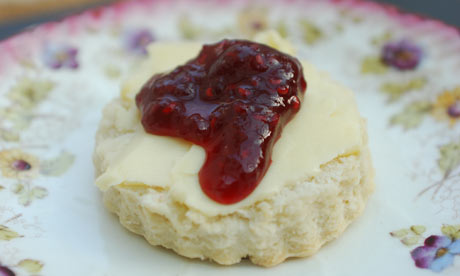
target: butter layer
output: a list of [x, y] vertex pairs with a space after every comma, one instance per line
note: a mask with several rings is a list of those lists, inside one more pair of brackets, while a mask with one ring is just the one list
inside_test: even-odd
[[[294, 118], [284, 129], [281, 137], [274, 146], [271, 165], [262, 181], [249, 197], [235, 204], [225, 205], [214, 202], [202, 192], [198, 178], [198, 173], [205, 159], [205, 153], [202, 148], [180, 139], [152, 135], [145, 132], [140, 124], [138, 112], [133, 99], [140, 88], [153, 74], [170, 70], [196, 56], [201, 48], [201, 44], [189, 43], [154, 43], [149, 48], [149, 58], [140, 68], [140, 72], [133, 75], [124, 84], [121, 95], [128, 112], [124, 113], [126, 120], [120, 119], [120, 124], [124, 121], [134, 122], [130, 131], [122, 137], [124, 147], [115, 154], [107, 155], [109, 167], [96, 179], [96, 185], [105, 190], [113, 185], [137, 185], [142, 184], [169, 190], [170, 198], [208, 215], [228, 214], [277, 193], [286, 185], [313, 177], [321, 171], [320, 166], [339, 156], [351, 154], [360, 150], [363, 144], [361, 119], [359, 115], [353, 93], [330, 79], [326, 74], [318, 72], [310, 63], [302, 63], [308, 87], [300, 110]], [[293, 50], [289, 43], [273, 32], [268, 32], [255, 37], [257, 41], [269, 45], [289, 54], [293, 54]], [[102, 141], [96, 146], [104, 148], [109, 141]], [[144, 204], [149, 205], [148, 200]]]

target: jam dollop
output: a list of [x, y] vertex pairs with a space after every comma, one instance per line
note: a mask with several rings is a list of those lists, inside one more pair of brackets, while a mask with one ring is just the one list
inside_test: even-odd
[[168, 73], [154, 75], [142, 88], [136, 97], [136, 103], [141, 113], [141, 122], [146, 132], [156, 135], [182, 138], [203, 147], [206, 152], [206, 160], [199, 173], [199, 179], [202, 190], [209, 197], [220, 204], [233, 204], [246, 198], [257, 186], [262, 179], [270, 165], [273, 146], [280, 136], [283, 128], [299, 110], [307, 84], [304, 78], [301, 64], [297, 59], [265, 45], [243, 40], [224, 40], [215, 44], [204, 45], [198, 56]]

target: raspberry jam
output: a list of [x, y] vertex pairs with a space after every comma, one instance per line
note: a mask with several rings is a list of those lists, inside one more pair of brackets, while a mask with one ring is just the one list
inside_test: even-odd
[[199, 173], [199, 179], [202, 190], [208, 197], [222, 204], [233, 204], [246, 198], [258, 185], [270, 165], [273, 146], [281, 134], [283, 128], [300, 109], [301, 100], [307, 86], [301, 65], [297, 59], [264, 45], [244, 40], [224, 40], [218, 43], [204, 46], [198, 56], [169, 73], [154, 75], [143, 87], [136, 97], [136, 103], [141, 113], [141, 122], [146, 132], [157, 135], [179, 137], [201, 146], [206, 150], [206, 160]]

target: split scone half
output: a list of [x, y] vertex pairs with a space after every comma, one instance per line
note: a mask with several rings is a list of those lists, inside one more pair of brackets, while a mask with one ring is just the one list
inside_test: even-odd
[[[304, 257], [312, 255], [324, 244], [338, 237], [354, 219], [361, 214], [370, 195], [374, 189], [373, 172], [367, 140], [366, 122], [359, 114], [353, 93], [335, 82], [306, 62], [302, 63], [308, 87], [300, 110], [284, 129], [282, 135], [273, 148], [272, 162], [266, 174], [255, 190], [245, 200], [227, 206], [214, 202], [202, 192], [198, 178], [198, 173], [205, 159], [205, 151], [200, 147], [180, 139], [146, 134], [140, 122], [140, 114], [133, 99], [139, 89], [153, 74], [170, 70], [196, 56], [201, 48], [198, 43], [157, 43], [149, 46], [149, 57], [141, 67], [124, 85], [121, 96], [106, 106], [97, 134], [94, 161], [96, 169], [96, 185], [102, 190], [104, 203], [110, 211], [118, 215], [121, 223], [129, 230], [143, 236], [149, 243], [171, 249], [181, 255], [191, 258], [209, 259], [224, 265], [234, 264], [247, 257], [255, 264], [268, 267], [278, 264], [290, 257]], [[274, 32], [259, 34], [255, 40], [292, 55], [292, 48]]]

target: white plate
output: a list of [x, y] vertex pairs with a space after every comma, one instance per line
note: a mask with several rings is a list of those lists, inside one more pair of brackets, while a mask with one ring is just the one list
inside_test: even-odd
[[[435, 21], [401, 13], [392, 8], [361, 1], [250, 1], [225, 0], [217, 1], [168, 1], [142, 0], [122, 3], [68, 18], [61, 22], [46, 24], [0, 43], [0, 215], [0, 275], [237, 275], [419, 275], [433, 275], [432, 270], [441, 270], [444, 275], [460, 275], [460, 240], [460, 233], [460, 199], [460, 40], [458, 30]], [[246, 37], [263, 28], [277, 28], [297, 47], [300, 58], [309, 60], [355, 91], [361, 112], [368, 120], [371, 149], [376, 170], [377, 188], [364, 213], [339, 239], [327, 245], [311, 258], [290, 260], [269, 270], [257, 267], [246, 261], [230, 267], [224, 267], [205, 261], [189, 260], [164, 249], [153, 247], [139, 237], [125, 230], [111, 214], [104, 209], [99, 192], [93, 184], [93, 168], [91, 159], [95, 131], [104, 105], [118, 93], [121, 80], [144, 58], [143, 45], [151, 40], [179, 40], [184, 38], [212, 42], [224, 37]], [[385, 65], [380, 58], [384, 46], [397, 44], [405, 39], [422, 53], [418, 66], [410, 70], [400, 70], [395, 65], [402, 57]], [[426, 269], [417, 268], [410, 253], [416, 248], [425, 253], [428, 259], [415, 258]], [[430, 241], [437, 240], [445, 244], [428, 246]], [[427, 246], [423, 247], [424, 240], [432, 235], [438, 235], [427, 240]]]

